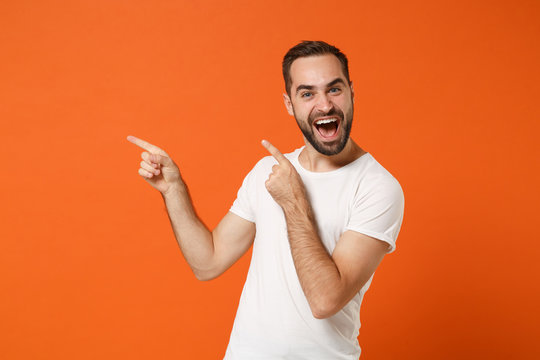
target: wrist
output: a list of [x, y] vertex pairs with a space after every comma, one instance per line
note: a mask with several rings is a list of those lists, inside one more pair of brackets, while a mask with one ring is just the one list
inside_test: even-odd
[[290, 216], [294, 216], [305, 215], [309, 217], [309, 215], [311, 212], [311, 207], [308, 201], [303, 197], [301, 197], [294, 200], [295, 201], [290, 201], [286, 202], [281, 205], [283, 211], [286, 217]]
[[167, 190], [161, 193], [163, 198], [166, 200], [178, 197], [179, 196], [183, 193], [187, 192], [187, 188], [185, 184], [181, 179], [170, 184]]

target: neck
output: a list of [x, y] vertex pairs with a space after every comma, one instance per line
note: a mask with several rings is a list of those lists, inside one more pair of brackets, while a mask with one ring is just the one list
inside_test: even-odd
[[333, 155], [324, 155], [315, 150], [311, 144], [305, 139], [306, 146], [299, 155], [298, 159], [300, 163], [306, 170], [314, 172], [326, 172], [338, 169], [357, 159], [367, 152], [358, 146], [350, 137], [343, 150], [339, 154]]

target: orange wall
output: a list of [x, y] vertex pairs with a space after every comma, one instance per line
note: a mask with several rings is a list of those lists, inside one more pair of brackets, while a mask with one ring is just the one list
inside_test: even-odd
[[536, 1], [272, 1], [66, 1], [0, 1], [0, 133], [2, 149], [0, 252], [0, 359], [218, 359], [224, 354], [250, 257], [246, 256], [222, 277], [208, 284], [195, 281], [174, 240], [160, 195], [137, 175], [141, 151], [125, 139], [130, 133], [164, 148], [181, 167], [200, 214], [211, 227], [228, 211], [244, 175], [265, 152], [259, 142], [265, 137], [285, 153], [303, 144], [300, 133], [282, 105], [281, 59], [288, 48], [303, 39], [324, 39], [342, 48], [348, 56], [357, 97], [353, 137], [401, 182], [406, 198], [405, 218], [395, 253], [385, 257], [363, 304], [360, 341], [365, 359], [537, 359], [540, 355], [538, 199], [539, 195], [540, 3]]

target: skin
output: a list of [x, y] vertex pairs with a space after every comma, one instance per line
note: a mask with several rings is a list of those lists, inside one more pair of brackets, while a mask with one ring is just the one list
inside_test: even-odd
[[[331, 150], [337, 146], [332, 142], [328, 142], [319, 135], [312, 122], [318, 118], [323, 118], [334, 109], [344, 114], [344, 118], [338, 130], [341, 138], [345, 136], [344, 129], [344, 122], [352, 122], [354, 99], [354, 92], [352, 83], [349, 84], [341, 69], [340, 61], [334, 55], [324, 55], [296, 59], [291, 65], [290, 72], [292, 81], [290, 90], [291, 96], [283, 94], [284, 103], [289, 114], [295, 117], [299, 127], [310, 129], [314, 133], [315, 139], [321, 146]], [[350, 137], [342, 150], [336, 155], [325, 155], [318, 152], [304, 136], [305, 148], [299, 156], [300, 163], [308, 170], [316, 172], [324, 172], [338, 169], [366, 153]]]
[[165, 151], [154, 145], [133, 136], [128, 136], [128, 140], [146, 151], [141, 154], [142, 160], [140, 164], [139, 173], [147, 182], [161, 193], [167, 208], [169, 218], [176, 238], [183, 255], [190, 266], [195, 276], [200, 280], [210, 280], [220, 275], [236, 262], [251, 247], [255, 234], [255, 224], [244, 219], [230, 212], [226, 214], [214, 230], [210, 231], [200, 219], [194, 210], [187, 186], [182, 178], [178, 167]]
[[[292, 256], [300, 282], [314, 316], [319, 319], [327, 318], [342, 309], [367, 282], [381, 261], [388, 248], [387, 243], [353, 231], [347, 231], [342, 234], [332, 254], [328, 253], [322, 244], [317, 229], [313, 212], [301, 179], [295, 168], [280, 151], [264, 139], [262, 144], [277, 161], [264, 185], [283, 210], [286, 220]], [[128, 140], [144, 149], [139, 174], [162, 194], [175, 235], [184, 256], [198, 280], [210, 280], [220, 275], [239, 259], [252, 244], [255, 234], [255, 224], [229, 212], [212, 232], [204, 225], [195, 212], [187, 187], [182, 179], [178, 167], [165, 151], [145, 141], [129, 135]], [[284, 94], [285, 105], [290, 115], [295, 116], [298, 123], [306, 128], [312, 127], [310, 114], [327, 114], [335, 106], [344, 113], [344, 120], [350, 113], [352, 122], [353, 88], [345, 79], [338, 60], [332, 55], [296, 59], [291, 66], [291, 97]], [[307, 170], [318, 172], [336, 170], [366, 153], [350, 137], [337, 155], [324, 155], [317, 151], [304, 136], [306, 146], [299, 156], [300, 164]], [[314, 135], [320, 146], [331, 148], [336, 145], [320, 137], [315, 129]], [[309, 95], [304, 94], [305, 86], [309, 87]], [[335, 79], [342, 79], [336, 89]], [[343, 125], [338, 131], [343, 132]]]

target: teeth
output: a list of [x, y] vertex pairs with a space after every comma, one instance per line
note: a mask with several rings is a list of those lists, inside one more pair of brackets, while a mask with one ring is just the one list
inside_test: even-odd
[[325, 124], [333, 122], [336, 122], [337, 120], [333, 118], [329, 118], [331, 119], [325, 119], [316, 121], [317, 126], [318, 125]]

